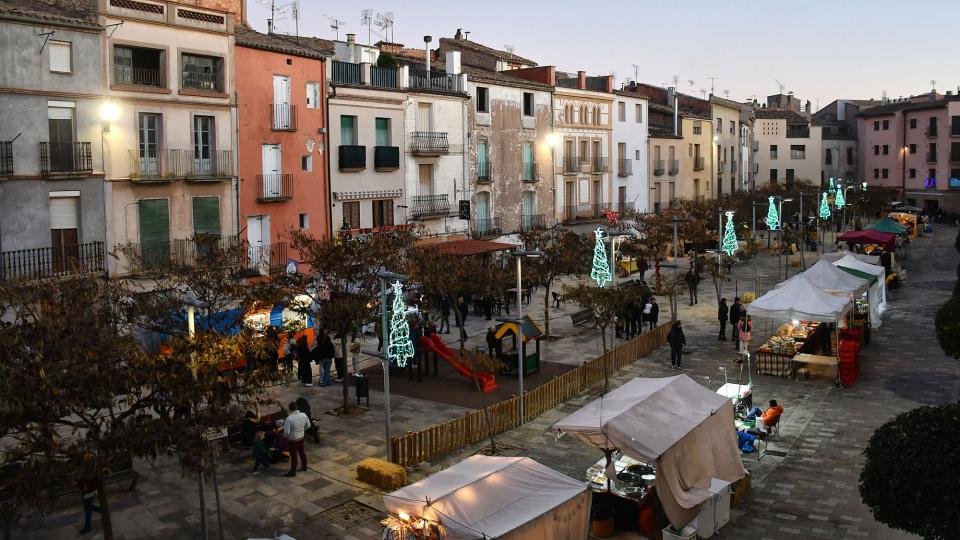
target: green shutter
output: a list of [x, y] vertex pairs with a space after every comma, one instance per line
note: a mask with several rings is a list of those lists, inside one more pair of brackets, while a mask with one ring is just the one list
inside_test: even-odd
[[139, 201], [139, 222], [142, 264], [148, 268], [166, 264], [170, 251], [168, 199], [145, 199]]
[[351, 146], [356, 145], [355, 116], [341, 115], [341, 145]]
[[214, 235], [219, 236], [221, 232], [220, 227], [220, 220], [219, 199], [216, 197], [193, 197], [193, 223], [194, 235]]
[[388, 118], [378, 118], [375, 119], [376, 135], [376, 146], [390, 146], [390, 124]]

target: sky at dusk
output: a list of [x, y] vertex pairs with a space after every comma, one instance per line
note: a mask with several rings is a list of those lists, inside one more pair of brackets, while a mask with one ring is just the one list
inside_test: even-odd
[[[394, 13], [394, 40], [410, 47], [423, 47], [423, 35], [432, 35], [434, 49], [440, 37], [453, 37], [458, 27], [470, 32], [470, 40], [501, 49], [512, 44], [516, 54], [563, 71], [585, 70], [590, 74], [616, 74], [618, 84], [634, 76], [634, 64], [639, 66], [639, 81], [660, 85], [678, 78], [680, 91], [699, 96], [714, 81], [715, 94], [743, 101], [755, 96], [760, 100], [779, 91], [775, 78], [800, 99], [823, 107], [835, 98], [863, 99], [880, 98], [884, 90], [892, 98], [928, 92], [934, 79], [938, 91], [956, 90], [960, 82], [960, 60], [951, 44], [953, 22], [960, 20], [960, 1], [816, 0], [780, 3], [743, 0], [638, 0], [592, 1], [487, 0], [483, 2], [452, 2], [448, 0], [358, 1], [300, 0], [300, 34], [334, 39], [330, 17], [346, 22], [340, 29], [340, 38], [355, 32], [360, 43], [367, 43], [367, 27], [361, 26], [361, 9]], [[266, 31], [270, 0], [248, 0], [248, 20], [256, 29]], [[277, 32], [294, 33], [293, 19], [288, 15], [278, 15]], [[290, 3], [276, 0], [277, 7]], [[382, 38], [373, 33], [372, 43]]]

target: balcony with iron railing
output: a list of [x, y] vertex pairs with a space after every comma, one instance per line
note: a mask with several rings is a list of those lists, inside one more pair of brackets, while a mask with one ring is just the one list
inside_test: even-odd
[[263, 202], [277, 202], [289, 200], [293, 198], [293, 175], [289, 173], [272, 173], [270, 174], [261, 174], [257, 175], [258, 191], [258, 201]]
[[201, 261], [216, 258], [229, 266], [236, 267], [242, 263], [245, 257], [243, 241], [236, 235], [223, 236], [214, 234], [203, 234], [185, 239], [175, 239], [134, 243], [120, 250], [120, 254], [128, 254], [126, 272], [139, 273], [163, 273], [186, 267], [194, 267]]
[[928, 126], [925, 131], [926, 136], [929, 137], [936, 137], [938, 134], [938, 127], [935, 125], [928, 125]]
[[370, 69], [371, 86], [383, 88], [398, 88], [397, 75], [397, 68], [392, 68], [375, 66], [371, 66]]
[[411, 152], [416, 155], [435, 155], [448, 154], [450, 147], [448, 140], [448, 134], [445, 132], [416, 131], [412, 133], [411, 144]]
[[473, 239], [481, 239], [499, 236], [502, 234], [501, 223], [499, 217], [494, 217], [490, 218], [475, 218], [471, 226], [470, 232]]
[[677, 175], [679, 172], [679, 160], [668, 160], [668, 175]]
[[273, 131], [295, 131], [297, 128], [297, 110], [296, 105], [290, 104], [274, 103], [270, 105]]
[[693, 171], [702, 171], [705, 166], [705, 158], [701, 156], [695, 156], [693, 162]]
[[665, 174], [665, 169], [664, 160], [656, 160], [652, 163], [654, 163], [653, 172], [655, 176], [661, 176]]
[[189, 89], [220, 93], [223, 91], [222, 74], [216, 70], [211, 72], [191, 71], [183, 71], [181, 84], [183, 89]]
[[115, 64], [114, 69], [114, 84], [119, 85], [142, 86], [156, 88], [166, 88], [166, 81], [165, 72], [160, 69], [143, 68], [133, 67]]
[[399, 169], [400, 164], [399, 153], [399, 147], [395, 146], [376, 146], [374, 150], [374, 167], [376, 171], [393, 171]]
[[563, 159], [563, 174], [572, 174], [580, 172], [580, 162], [576, 155], [565, 155]]
[[936, 163], [937, 161], [937, 156], [936, 152], [929, 152], [926, 154], [927, 162], [930, 163]]
[[0, 281], [45, 279], [70, 275], [106, 272], [106, 254], [103, 242], [90, 242], [81, 244], [0, 252]]
[[331, 68], [331, 79], [333, 83], [344, 84], [352, 84], [359, 85], [363, 83], [362, 78], [361, 65], [357, 63], [353, 63], [333, 60]]
[[544, 214], [521, 214], [521, 232], [527, 232], [546, 229], [545, 218]]
[[10, 175], [14, 173], [13, 150], [12, 141], [0, 141], [0, 175]]
[[753, 144], [753, 148], [752, 148], [754, 152], [758, 152], [759, 150], [759, 143], [758, 141], [754, 141]]
[[148, 151], [130, 150], [130, 179], [142, 182], [165, 182], [180, 178], [200, 181], [227, 178], [232, 176], [233, 172], [232, 150], [216, 150], [202, 149], [199, 153], [194, 150], [157, 148]]
[[790, 153], [790, 159], [801, 159], [801, 160], [806, 158], [806, 155], [805, 150], [791, 150]]
[[361, 145], [340, 145], [338, 151], [338, 169], [342, 172], [353, 172], [362, 170], [366, 168], [366, 147]]
[[724, 172], [725, 168], [726, 162], [718, 159], [717, 164], [717, 174], [721, 174]]
[[599, 156], [592, 156], [590, 163], [590, 169], [592, 173], [602, 173], [608, 171], [608, 161], [607, 157]]
[[440, 92], [465, 93], [462, 77], [431, 70], [429, 73], [425, 70], [410, 67], [409, 72], [408, 85], [409, 89], [440, 91]]
[[738, 162], [735, 160], [730, 162], [730, 167], [731, 173], [736, 173], [738, 170]]
[[584, 204], [565, 206], [563, 207], [562, 218], [563, 223], [567, 224], [579, 221], [594, 221], [604, 218], [604, 211], [612, 210], [610, 203], [594, 203], [592, 204]]
[[759, 163], [754, 163], [753, 166], [753, 172], [754, 174], [758, 174], [759, 172]]
[[90, 142], [55, 143], [40, 142], [40, 151], [41, 174], [46, 175], [91, 173], [93, 169], [92, 147]]
[[286, 242], [279, 242], [275, 244], [247, 245], [242, 255], [242, 261], [243, 267], [248, 268], [251, 274], [267, 274], [277, 272], [285, 268], [288, 263], [288, 246]]
[[476, 171], [476, 183], [488, 183], [492, 182], [492, 162], [485, 160], [483, 161], [478, 161]]
[[627, 177], [633, 174], [632, 167], [632, 159], [618, 159], [618, 177]]
[[536, 182], [538, 179], [538, 170], [536, 162], [528, 161], [524, 161], [522, 164], [522, 175], [521, 180], [524, 182]]
[[446, 215], [450, 213], [450, 203], [447, 194], [417, 195], [411, 197], [410, 214], [415, 219], [436, 216]]

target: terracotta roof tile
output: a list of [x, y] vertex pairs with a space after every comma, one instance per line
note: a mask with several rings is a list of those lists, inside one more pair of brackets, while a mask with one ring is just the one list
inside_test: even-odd
[[498, 50], [467, 39], [445, 38], [440, 38], [440, 45], [448, 44], [450, 47], [464, 49], [483, 54], [505, 61], [530, 65], [537, 66], [536, 62], [519, 56], [510, 52]]
[[93, 29], [102, 29], [97, 20], [96, 13], [96, 0], [0, 0], [0, 18], [12, 20], [23, 20]]
[[[315, 47], [300, 43], [296, 37], [274, 34], [263, 34], [247, 26], [239, 25], [235, 29], [235, 35], [236, 45], [244, 47], [315, 59], [323, 59], [324, 55]], [[298, 38], [303, 41], [309, 38]]]

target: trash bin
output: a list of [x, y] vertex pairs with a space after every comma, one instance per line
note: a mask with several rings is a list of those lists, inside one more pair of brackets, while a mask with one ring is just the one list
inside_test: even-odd
[[358, 407], [360, 403], [361, 398], [365, 398], [367, 407], [369, 407], [369, 380], [364, 374], [354, 374], [353, 376], [355, 387], [355, 391]]
[[591, 530], [592, 536], [599, 538], [607, 538], [613, 535], [615, 531], [615, 526], [614, 511], [612, 507], [606, 506], [594, 506], [591, 512]]

